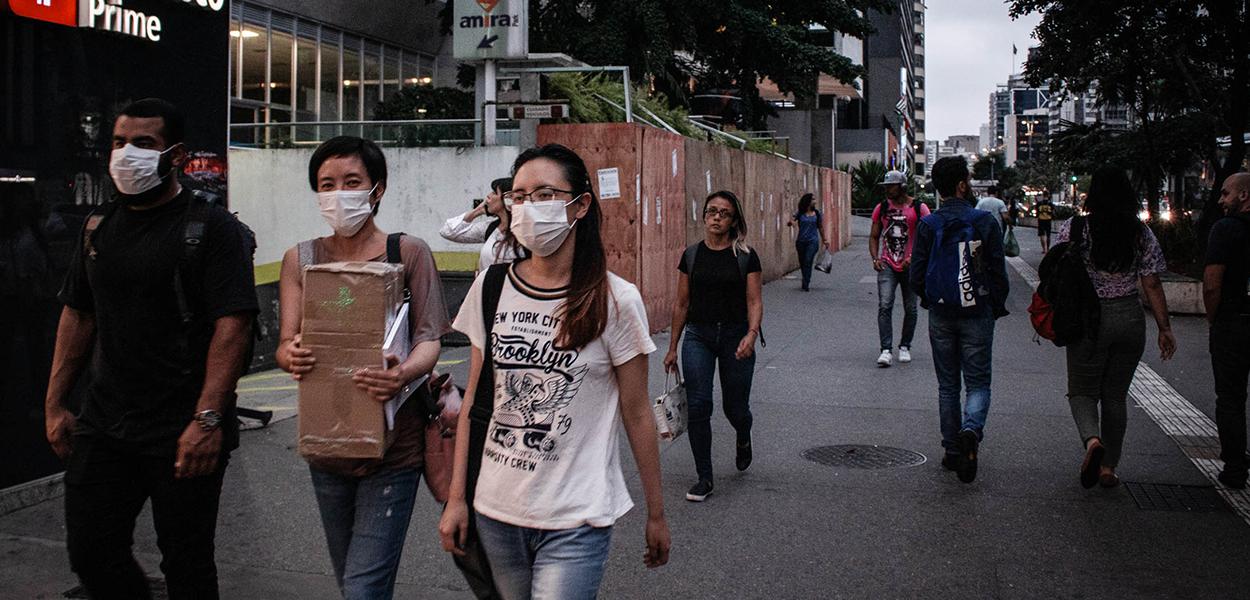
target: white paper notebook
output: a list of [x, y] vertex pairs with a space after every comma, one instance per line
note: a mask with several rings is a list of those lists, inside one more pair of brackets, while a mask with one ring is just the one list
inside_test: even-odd
[[[401, 307], [392, 325], [385, 338], [383, 350], [383, 365], [387, 355], [396, 357], [400, 363], [406, 361], [411, 351], [409, 321], [408, 315], [410, 306], [405, 301]], [[421, 382], [415, 381], [403, 387], [395, 397], [385, 403], [385, 413], [388, 430], [393, 430], [395, 416], [412, 389]]]

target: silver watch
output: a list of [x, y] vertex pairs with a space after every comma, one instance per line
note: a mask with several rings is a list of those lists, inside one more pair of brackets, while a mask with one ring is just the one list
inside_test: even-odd
[[221, 413], [215, 410], [208, 409], [199, 412], [195, 414], [194, 419], [200, 426], [203, 431], [210, 432], [219, 428], [221, 424], [223, 417]]

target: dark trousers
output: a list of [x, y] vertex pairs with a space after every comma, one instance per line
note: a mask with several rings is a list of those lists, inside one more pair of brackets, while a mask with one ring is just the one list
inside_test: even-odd
[[820, 246], [818, 241], [796, 241], [796, 249], [800, 264], [802, 279], [802, 289], [809, 289], [815, 258], [819, 250]]
[[150, 598], [146, 576], [132, 555], [133, 534], [136, 518], [147, 500], [151, 500], [154, 525], [162, 558], [160, 567], [165, 576], [169, 599], [215, 599], [219, 595], [214, 557], [214, 541], [219, 499], [227, 457], [223, 455], [215, 474], [191, 479], [174, 479], [174, 454], [144, 455], [144, 448], [93, 435], [76, 435], [65, 475], [65, 499], [67, 542], [71, 567], [94, 600]]
[[738, 444], [748, 441], [753, 420], [749, 405], [749, 401], [756, 355], [740, 361], [735, 357], [736, 349], [748, 330], [748, 324], [721, 323], [717, 324], [690, 324], [686, 326], [682, 349], [682, 362], [688, 401], [688, 435], [699, 480], [714, 480], [711, 453], [712, 434], [710, 421], [713, 410], [713, 378], [719, 363], [724, 413], [736, 431]]
[[1250, 317], [1242, 316], [1217, 321], [1210, 329], [1209, 347], [1212, 361], [1216, 394], [1216, 420], [1221, 446], [1221, 457], [1229, 474], [1244, 476], [1247, 472], [1246, 448], [1247, 444], [1246, 413], [1247, 385], [1250, 374]]

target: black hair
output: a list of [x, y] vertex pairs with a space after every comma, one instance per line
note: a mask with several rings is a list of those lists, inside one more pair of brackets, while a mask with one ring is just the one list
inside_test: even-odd
[[1084, 207], [1088, 213], [1090, 249], [1090, 258], [1095, 267], [1101, 271], [1121, 273], [1130, 270], [1134, 265], [1144, 226], [1137, 218], [1140, 202], [1125, 171], [1114, 167], [1102, 167], [1094, 173]]
[[806, 193], [799, 198], [798, 209], [798, 214], [803, 215], [811, 208], [814, 202], [814, 195], [810, 193]]
[[492, 181], [490, 185], [492, 190], [501, 193], [510, 191], [512, 186], [512, 177], [504, 177], [502, 178], [498, 178]]
[[987, 192], [990, 196], [997, 196], [1000, 190], [997, 186], [993, 185], [988, 187]]
[[931, 178], [939, 195], [943, 198], [955, 197], [958, 183], [967, 181], [969, 176], [968, 165], [966, 158], [962, 156], [947, 156], [936, 161], [931, 170]]
[[387, 168], [385, 156], [381, 150], [373, 141], [354, 136], [338, 136], [325, 141], [319, 145], [311, 157], [309, 164], [309, 182], [312, 189], [316, 192], [319, 168], [330, 158], [355, 156], [359, 158], [364, 165], [373, 184], [385, 184], [387, 177]]
[[165, 100], [158, 98], [146, 98], [130, 103], [120, 111], [119, 116], [126, 116], [136, 118], [161, 118], [163, 122], [161, 130], [167, 149], [185, 141], [186, 119], [176, 106]]
[[[609, 284], [606, 254], [601, 237], [602, 213], [597, 197], [591, 185], [588, 169], [580, 156], [572, 150], [559, 144], [549, 144], [525, 150], [517, 157], [511, 170], [514, 178], [521, 167], [532, 160], [547, 159], [559, 165], [575, 199], [587, 193], [591, 199], [585, 216], [577, 221], [574, 232], [575, 250], [567, 296], [559, 311], [560, 321], [556, 338], [556, 346], [563, 349], [580, 349], [601, 336], [605, 331], [608, 318], [608, 300]], [[510, 230], [504, 239], [509, 242], [516, 238]]]

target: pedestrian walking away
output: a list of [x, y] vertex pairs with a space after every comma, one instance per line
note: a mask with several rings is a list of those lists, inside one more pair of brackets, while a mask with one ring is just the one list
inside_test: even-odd
[[1051, 246], [1051, 241], [1052, 225], [1055, 211], [1055, 207], [1048, 197], [1042, 196], [1035, 207], [1037, 224], [1037, 232], [1042, 248], [1042, 255], [1046, 254], [1049, 250]]
[[1127, 425], [1127, 394], [1145, 347], [1145, 322], [1138, 291], [1139, 283], [1146, 295], [1159, 330], [1158, 345], [1163, 360], [1171, 359], [1176, 346], [1159, 275], [1167, 270], [1163, 253], [1152, 231], [1137, 218], [1138, 202], [1127, 174], [1121, 169], [1106, 166], [1094, 174], [1085, 204], [1086, 218], [1078, 217], [1060, 224], [1056, 233], [1056, 244], [1078, 238], [1072, 228], [1081, 228], [1079, 251], [1098, 299], [1097, 328], [1091, 326], [1081, 340], [1066, 347], [1068, 400], [1085, 452], [1080, 471], [1082, 487], [1115, 487], [1120, 482], [1116, 473]]
[[911, 347], [918, 318], [917, 297], [910, 276], [916, 229], [919, 220], [930, 214], [928, 206], [909, 196], [904, 189], [905, 175], [898, 171], [889, 171], [881, 183], [884, 187], [886, 199], [874, 209], [869, 242], [869, 251], [873, 268], [877, 272], [878, 294], [878, 323], [880, 350], [877, 360], [878, 367], [890, 367], [893, 361], [893, 312], [896, 290], [901, 293], [904, 317], [898, 353], [899, 363], [911, 362]]
[[1219, 205], [1227, 216], [1213, 225], [1208, 242], [1204, 273], [1204, 301], [1207, 319], [1210, 325], [1209, 343], [1216, 396], [1216, 420], [1224, 466], [1218, 477], [1220, 482], [1231, 488], [1245, 489], [1247, 480], [1247, 445], [1246, 412], [1247, 384], [1250, 373], [1250, 300], [1247, 296], [1247, 281], [1250, 277], [1250, 173], [1237, 173], [1225, 179], [1221, 189]]
[[818, 251], [823, 248], [828, 248], [824, 235], [822, 212], [815, 208], [813, 194], [807, 193], [800, 198], [797, 212], [792, 215], [787, 223], [788, 228], [798, 226], [798, 234], [795, 242], [800, 264], [802, 280], [801, 290], [810, 292], [810, 283], [815, 259]]
[[[924, 307], [929, 311], [929, 333], [938, 385], [939, 416], [944, 452], [942, 467], [955, 471], [962, 482], [971, 483], [977, 476], [979, 451], [991, 402], [992, 361], [995, 320], [1008, 314], [1005, 304], [1009, 289], [999, 217], [973, 208], [968, 201], [970, 190], [968, 165], [965, 158], [958, 156], [939, 159], [931, 169], [931, 177], [942, 200], [940, 208], [918, 224], [910, 276]], [[966, 402], [961, 405], [961, 378], [966, 391]]]
[[512, 181], [509, 177], [495, 179], [491, 184], [491, 190], [483, 200], [466, 213], [448, 218], [440, 230], [440, 236], [452, 242], [482, 244], [477, 265], [477, 273], [483, 272], [492, 264], [510, 263], [518, 258], [525, 251], [515, 242], [515, 238], [507, 238], [510, 224], [510, 215], [503, 205], [502, 195], [511, 189]]
[[685, 496], [688, 501], [702, 502], [711, 494], [714, 487], [711, 422], [713, 410], [713, 379], [719, 366], [723, 409], [736, 434], [735, 466], [740, 471], [746, 470], [752, 462], [753, 452], [751, 432], [753, 421], [749, 403], [755, 364], [755, 344], [760, 338], [763, 312], [761, 266], [758, 254], [745, 243], [747, 227], [740, 200], [730, 191], [718, 191], [706, 198], [703, 212], [705, 240], [687, 248], [678, 266], [678, 292], [673, 314], [671, 343], [663, 363], [669, 373], [677, 369], [679, 343], [687, 393], [689, 439], [698, 479]]
[[[150, 598], [148, 579], [131, 552], [136, 517], [149, 500], [169, 599], [219, 597], [214, 547], [220, 492], [230, 452], [239, 445], [234, 390], [251, 357], [252, 324], [258, 310], [252, 269], [253, 235], [234, 216], [183, 188], [177, 178], [189, 156], [183, 143], [187, 121], [174, 105], [159, 99], [143, 99], [122, 109], [114, 124], [109, 172], [115, 187], [113, 201], [89, 216], [58, 299], [63, 303], [46, 401], [46, 434], [56, 454], [65, 461], [65, 526], [70, 565], [92, 598]], [[65, 400], [90, 359], [91, 379], [78, 414], [71, 414]]]
[[474, 528], [488, 559], [495, 586], [505, 600], [537, 598], [595, 598], [603, 576], [614, 523], [632, 507], [619, 459], [619, 423], [624, 425], [647, 499], [645, 566], [655, 568], [668, 562], [670, 536], [663, 508], [657, 436], [647, 388], [648, 354], [654, 351], [641, 295], [635, 287], [609, 271], [601, 237], [602, 213], [583, 160], [570, 149], [555, 144], [527, 150], [515, 160], [513, 188], [502, 197], [512, 214], [510, 233], [532, 256], [509, 265], [494, 265], [475, 280], [454, 323], [471, 341], [470, 375], [458, 429], [472, 434], [457, 437], [455, 464], [449, 501], [438, 527], [444, 550], [461, 556]]
[[997, 197], [999, 193], [997, 186], [990, 186], [987, 190], [987, 196], [978, 199], [975, 209], [988, 212], [1000, 219], [1000, 225], [1005, 232], [1011, 224], [1010, 215], [1010, 210], [1006, 203], [1001, 199]]
[[[313, 350], [302, 343], [301, 334], [304, 267], [333, 261], [402, 263], [405, 295], [408, 299], [411, 351], [403, 362], [388, 356], [386, 368], [358, 368], [353, 377], [355, 385], [379, 403], [388, 401], [408, 384], [426, 377], [436, 365], [441, 348], [440, 337], [450, 330], [440, 281], [429, 246], [420, 238], [382, 231], [374, 222], [387, 188], [387, 164], [381, 149], [373, 142], [354, 136], [338, 136], [319, 145], [309, 162], [309, 182], [332, 235], [306, 241], [288, 250], [283, 257], [280, 280], [280, 342], [276, 355], [277, 365], [299, 380], [318, 368]], [[345, 600], [391, 598], [422, 469], [425, 436], [419, 401], [406, 401], [394, 416], [393, 441], [380, 459], [306, 457], [336, 581]]]

